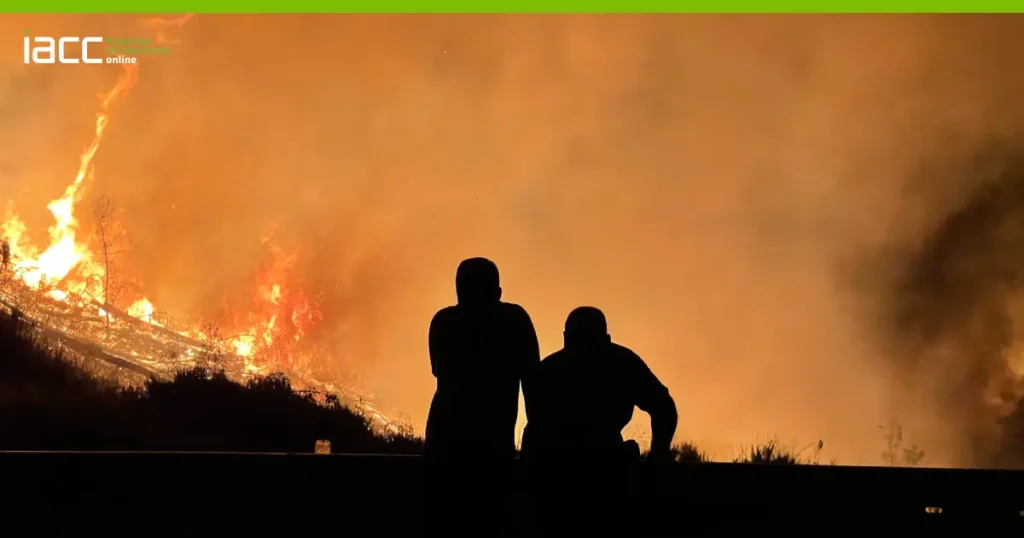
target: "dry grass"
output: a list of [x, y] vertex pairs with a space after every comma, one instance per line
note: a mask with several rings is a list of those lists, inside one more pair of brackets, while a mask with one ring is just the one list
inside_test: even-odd
[[0, 311], [0, 450], [174, 450], [264, 452], [313, 452], [316, 440], [330, 440], [334, 452], [367, 453], [420, 453], [423, 442], [409, 432], [385, 434], [373, 430], [368, 419], [330, 398], [319, 403], [312, 395], [295, 392], [286, 378], [278, 375], [252, 379], [243, 385], [232, 381], [216, 370], [197, 368], [183, 371], [168, 381], [151, 380], [142, 386], [126, 389], [89, 375], [78, 363], [64, 358], [55, 347], [32, 337], [21, 322]]

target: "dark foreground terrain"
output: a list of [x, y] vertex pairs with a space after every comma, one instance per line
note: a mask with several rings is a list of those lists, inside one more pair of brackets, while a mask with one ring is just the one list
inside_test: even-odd
[[[415, 456], [147, 453], [4, 453], [0, 455], [0, 474], [5, 492], [3, 506], [3, 536], [131, 535], [136, 536], [240, 536], [409, 535], [424, 532], [423, 461]], [[1021, 536], [1024, 531], [1024, 476], [1021, 472], [737, 464], [722, 463], [637, 469], [633, 491], [649, 503], [635, 514], [635, 535], [682, 536], [744, 536], [748, 531], [831, 536], [855, 529], [883, 534], [899, 531], [906, 536]], [[510, 498], [517, 533], [530, 533], [530, 508], [520, 490]], [[942, 514], [928, 514], [927, 507], [942, 508]]]
[[[0, 310], [0, 536], [224, 536], [424, 535], [426, 498], [445, 499], [445, 486], [425, 489], [422, 441], [410, 432], [374, 430], [367, 419], [339, 402], [293, 391], [287, 379], [277, 376], [234, 383], [215, 370], [197, 369], [128, 389], [96, 379], [56, 348], [35, 338], [30, 328]], [[783, 532], [791, 536], [843, 535], [853, 529], [886, 535], [899, 532], [906, 536], [1024, 536], [1024, 472], [876, 468], [806, 465], [772, 444], [756, 449], [745, 463], [637, 464], [628, 490], [636, 499], [631, 536], [725, 536]], [[535, 534], [523, 469], [519, 469], [507, 503], [508, 530], [520, 535]], [[334, 451], [353, 455], [312, 455], [314, 440], [329, 440]], [[676, 454], [681, 461], [699, 461], [699, 451], [692, 447]]]
[[385, 454], [419, 454], [422, 441], [409, 431], [375, 429], [366, 415], [352, 410], [336, 397], [294, 391], [287, 378], [277, 375], [250, 379], [244, 383], [236, 383], [215, 367], [183, 369], [172, 379], [151, 379], [143, 385], [124, 387], [92, 374], [76, 356], [40, 337], [31, 325], [0, 309], [0, 450], [85, 451], [131, 450], [136, 451], [263, 452], [312, 452], [315, 440], [329, 440], [335, 452]]

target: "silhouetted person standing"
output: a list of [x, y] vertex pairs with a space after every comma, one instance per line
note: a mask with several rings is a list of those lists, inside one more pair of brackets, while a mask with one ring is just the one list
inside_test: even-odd
[[[564, 348], [542, 360], [534, 379], [533, 408], [524, 438], [524, 454], [534, 465], [540, 479], [539, 501], [544, 521], [558, 532], [578, 532], [589, 526], [607, 529], [623, 522], [616, 517], [630, 511], [625, 494], [628, 465], [639, 457], [634, 443], [624, 443], [621, 432], [632, 419], [635, 406], [650, 414], [653, 433], [649, 460], [667, 459], [677, 424], [676, 406], [668, 391], [639, 356], [629, 349], [611, 341], [604, 314], [595, 307], [580, 307], [571, 312], [565, 323]], [[583, 512], [572, 512], [571, 506], [582, 508]], [[570, 504], [564, 497], [575, 498]]]
[[[458, 523], [474, 526], [500, 524], [502, 517], [497, 511], [505, 493], [508, 466], [515, 460], [515, 426], [518, 413], [520, 384], [526, 397], [528, 414], [531, 400], [529, 378], [540, 359], [537, 337], [530, 317], [520, 305], [503, 302], [498, 269], [494, 263], [484, 258], [471, 258], [460, 263], [456, 276], [457, 304], [440, 310], [432, 320], [429, 333], [429, 348], [432, 371], [437, 383], [426, 426], [425, 454], [432, 465], [436, 505], [432, 509], [446, 528]], [[486, 533], [494, 533], [497, 529], [489, 528]], [[453, 498], [446, 495], [457, 490]]]

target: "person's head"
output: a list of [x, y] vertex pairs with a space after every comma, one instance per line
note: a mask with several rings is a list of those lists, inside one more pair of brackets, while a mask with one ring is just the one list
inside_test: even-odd
[[607, 322], [603, 312], [597, 308], [588, 306], [575, 308], [568, 316], [565, 324], [564, 337], [564, 347], [569, 348], [581, 348], [595, 347], [607, 344], [611, 341], [607, 326]]
[[456, 291], [459, 304], [486, 304], [500, 301], [502, 294], [500, 283], [498, 268], [491, 260], [480, 257], [463, 260], [458, 267], [456, 277]]

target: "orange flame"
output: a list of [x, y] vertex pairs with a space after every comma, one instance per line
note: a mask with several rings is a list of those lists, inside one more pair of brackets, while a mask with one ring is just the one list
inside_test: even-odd
[[258, 268], [254, 278], [255, 298], [254, 303], [246, 315], [237, 317], [231, 322], [236, 328], [235, 335], [230, 342], [237, 354], [247, 359], [247, 370], [254, 373], [264, 372], [267, 367], [281, 367], [291, 370], [302, 370], [304, 365], [300, 363], [302, 354], [299, 343], [312, 327], [322, 319], [319, 309], [294, 282], [293, 273], [298, 261], [298, 253], [285, 251], [272, 242], [272, 234], [264, 235], [263, 242], [269, 249], [272, 257], [270, 263]]
[[136, 301], [126, 309], [126, 313], [133, 317], [154, 325], [160, 326], [161, 324], [154, 320], [155, 308], [149, 300], [145, 298], [141, 298]]
[[[26, 226], [14, 211], [12, 203], [6, 207], [0, 231], [11, 247], [14, 270], [20, 281], [33, 290], [43, 290], [49, 299], [66, 303], [77, 297], [79, 306], [92, 308], [105, 318], [108, 313], [84, 299], [91, 298], [101, 304], [106, 303], [101, 283], [106, 272], [85, 243], [78, 242], [75, 207], [82, 200], [85, 189], [93, 179], [93, 160], [101, 145], [110, 119], [110, 107], [120, 98], [128, 94], [138, 81], [138, 64], [122, 64], [123, 70], [114, 87], [99, 96], [101, 103], [96, 119], [94, 139], [80, 157], [80, 164], [75, 178], [62, 195], [47, 206], [56, 221], [49, 229], [50, 245], [41, 253], [28, 242]], [[273, 259], [255, 274], [253, 303], [247, 313], [233, 315], [231, 321], [232, 336], [226, 343], [246, 361], [246, 373], [265, 373], [269, 367], [283, 367], [293, 370], [301, 367], [300, 341], [322, 317], [318, 308], [295, 284], [292, 275], [298, 259], [297, 252], [286, 252], [273, 244], [273, 229], [260, 239], [270, 250]], [[192, 18], [192, 13], [174, 19], [146, 18], [142, 23], [156, 29], [156, 43], [177, 44], [164, 33], [170, 28], [179, 28]], [[149, 299], [140, 296], [124, 311], [130, 316], [150, 324], [162, 326], [155, 318], [157, 310]], [[201, 329], [194, 328], [181, 333], [207, 342], [211, 339]]]
[[154, 17], [143, 19], [142, 24], [156, 28], [156, 33], [155, 40], [158, 44], [175, 45], [181, 42], [167, 38], [164, 32], [168, 28], [180, 28], [193, 17], [194, 13], [188, 13], [180, 17], [173, 19], [165, 19], [158, 17]]
[[[123, 70], [115, 85], [100, 96], [100, 110], [97, 114], [93, 140], [80, 157], [80, 164], [74, 180], [65, 190], [62, 196], [52, 201], [47, 207], [55, 219], [54, 225], [49, 228], [50, 246], [40, 254], [27, 243], [24, 224], [11, 209], [0, 229], [10, 244], [15, 272], [25, 284], [34, 289], [62, 283], [77, 294], [87, 294], [104, 303], [103, 290], [98, 284], [104, 273], [103, 267], [96, 263], [89, 249], [76, 241], [77, 220], [74, 215], [75, 205], [81, 201], [87, 181], [93, 179], [93, 160], [101, 145], [110, 119], [110, 107], [119, 98], [127, 94], [138, 81], [138, 64], [122, 64]], [[179, 27], [190, 18], [190, 14], [171, 21], [166, 24]], [[77, 274], [75, 280], [68, 279], [74, 270]], [[146, 19], [146, 24], [153, 24], [153, 19]], [[50, 296], [57, 299], [58, 294]]]
[[[80, 164], [75, 179], [65, 190], [64, 194], [47, 206], [56, 222], [49, 230], [51, 245], [36, 258], [28, 257], [12, 240], [12, 251], [16, 259], [15, 270], [20, 272], [22, 280], [34, 290], [43, 285], [56, 283], [66, 278], [73, 269], [80, 266], [82, 275], [87, 281], [90, 277], [102, 275], [102, 268], [95, 263], [88, 249], [76, 242], [77, 222], [74, 215], [75, 204], [80, 201], [85, 180], [93, 178], [92, 162], [102, 142], [109, 120], [109, 108], [116, 99], [126, 94], [138, 81], [137, 65], [125, 64], [121, 77], [109, 91], [100, 95], [101, 111], [97, 114], [94, 138], [80, 158]], [[20, 220], [4, 223], [4, 232], [20, 238], [21, 233], [14, 233], [19, 228]], [[87, 288], [83, 280], [74, 284], [81, 292]], [[20, 231], [24, 228], [22, 223]]]

